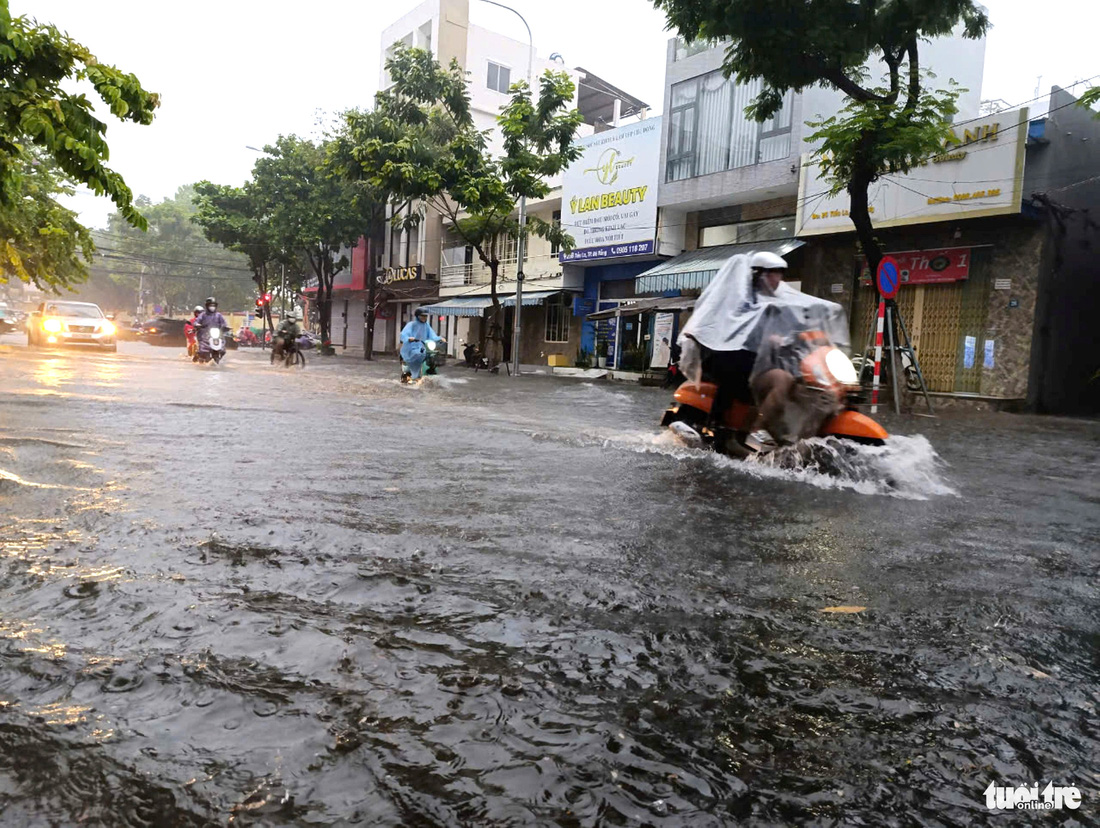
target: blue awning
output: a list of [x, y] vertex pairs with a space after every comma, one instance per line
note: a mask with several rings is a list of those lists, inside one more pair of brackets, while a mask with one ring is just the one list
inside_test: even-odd
[[485, 309], [492, 306], [492, 300], [488, 297], [478, 296], [474, 297], [454, 297], [432, 305], [422, 306], [430, 314], [446, 316], [469, 317], [480, 317]]
[[[544, 291], [524, 292], [522, 299], [522, 303], [524, 307], [532, 306], [541, 304], [548, 298], [557, 294], [561, 293], [560, 289], [555, 291]], [[501, 305], [505, 307], [515, 307], [515, 296], [513, 294], [501, 300]]]
[[687, 252], [658, 264], [636, 277], [635, 290], [637, 295], [662, 293], [671, 290], [701, 289], [706, 287], [725, 262], [734, 255], [765, 251], [783, 255], [803, 245], [802, 241], [795, 239], [776, 240], [710, 247]]
[[[431, 305], [423, 306], [429, 314], [445, 316], [470, 317], [479, 317], [492, 306], [492, 297], [480, 296], [456, 296]], [[524, 307], [535, 306], [541, 304], [548, 298], [560, 293], [561, 290], [525, 292], [522, 299]], [[500, 307], [515, 307], [515, 301], [514, 294], [499, 297]]]

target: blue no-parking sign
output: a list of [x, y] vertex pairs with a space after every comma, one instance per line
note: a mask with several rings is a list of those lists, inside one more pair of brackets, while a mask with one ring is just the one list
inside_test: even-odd
[[884, 299], [892, 299], [896, 296], [900, 283], [900, 270], [897, 261], [889, 256], [884, 256], [880, 262], [877, 271], [877, 281], [879, 292]]

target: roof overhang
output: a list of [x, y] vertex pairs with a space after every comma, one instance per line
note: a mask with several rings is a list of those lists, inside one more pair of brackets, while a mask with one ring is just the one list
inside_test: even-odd
[[621, 101], [619, 116], [623, 118], [634, 116], [649, 108], [648, 104], [613, 85], [591, 72], [581, 67], [576, 67], [575, 71], [584, 75], [579, 83], [577, 107], [585, 123], [594, 126], [606, 125], [611, 126], [614, 122], [615, 100]]
[[652, 293], [662, 293], [672, 290], [704, 289], [721, 267], [734, 255], [755, 252], [771, 252], [782, 256], [804, 245], [802, 241], [792, 238], [786, 239], [710, 247], [687, 252], [667, 260], [637, 276], [635, 280], [635, 292], [639, 294]]

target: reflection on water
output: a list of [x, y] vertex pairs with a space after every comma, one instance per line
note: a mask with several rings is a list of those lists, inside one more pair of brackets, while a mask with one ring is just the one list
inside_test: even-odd
[[64, 384], [71, 382], [75, 374], [75, 366], [72, 360], [55, 357], [40, 360], [36, 363], [33, 378], [37, 384], [46, 388], [57, 388]]
[[[132, 360], [108, 372], [85, 360], [76, 378], [117, 383], [108, 399], [83, 395], [41, 407], [0, 397], [0, 414], [24, 430], [7, 436], [4, 467], [20, 480], [82, 487], [38, 489], [10, 480], [0, 488], [0, 773], [5, 823], [132, 825], [601, 825], [981, 824], [981, 792], [991, 779], [1090, 779], [1100, 740], [1092, 723], [1100, 700], [1095, 606], [1095, 433], [1053, 425], [1030, 456], [1002, 452], [1012, 426], [928, 427], [930, 439], [902, 433], [885, 449], [835, 457], [828, 441], [802, 462], [752, 466], [674, 445], [655, 425], [666, 399], [643, 389], [503, 380], [459, 371], [414, 393], [396, 384], [395, 363], [353, 370], [337, 360], [288, 376], [243, 353], [225, 370], [202, 371], [181, 360]], [[20, 373], [0, 362], [0, 376], [43, 390], [30, 357]], [[1034, 480], [1057, 474], [1078, 488], [1034, 487]]]

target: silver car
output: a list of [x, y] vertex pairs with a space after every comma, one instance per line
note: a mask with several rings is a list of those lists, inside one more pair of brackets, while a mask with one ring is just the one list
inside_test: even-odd
[[43, 303], [27, 317], [28, 347], [45, 347], [65, 345], [93, 346], [111, 352], [117, 351], [115, 325], [97, 305], [90, 303], [63, 301], [49, 301]]

